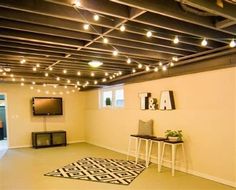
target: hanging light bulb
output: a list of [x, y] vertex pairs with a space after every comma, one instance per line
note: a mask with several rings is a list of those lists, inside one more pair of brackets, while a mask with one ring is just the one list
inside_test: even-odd
[[165, 71], [167, 70], [167, 66], [165, 64], [163, 67], [162, 65], [162, 70]]
[[90, 26], [89, 24], [84, 24], [83, 26], [84, 30], [88, 30]]
[[136, 71], [137, 70], [133, 68], [132, 71], [132, 73], [135, 73]]
[[117, 56], [118, 55], [118, 51], [116, 50], [114, 50], [113, 53], [114, 56]]
[[51, 67], [49, 67], [49, 71], [52, 71], [54, 69]]
[[162, 66], [163, 64], [160, 60], [159, 62], [159, 66]]
[[98, 16], [100, 15], [95, 14], [93, 17], [94, 20], [97, 21], [98, 21], [100, 17]]
[[72, 82], [68, 79], [67, 82], [69, 84]]
[[22, 64], [26, 63], [26, 61], [27, 60], [23, 59], [21, 60], [20, 61], [21, 65]]
[[170, 66], [173, 67], [174, 66], [174, 62], [170, 62]]
[[22, 81], [21, 86], [24, 86], [24, 83]]
[[93, 77], [96, 75], [92, 72], [90, 75]]
[[80, 76], [81, 74], [80, 70], [79, 72], [78, 70], [77, 75]]
[[206, 46], [207, 45], [207, 41], [206, 38], [204, 38], [201, 43], [201, 46]]
[[122, 71], [119, 71], [118, 74], [121, 75], [122, 75]]
[[120, 30], [120, 31], [124, 32], [126, 29], [125, 25], [121, 25]]
[[140, 69], [141, 69], [143, 65], [140, 63], [138, 65], [139, 70]]
[[94, 82], [95, 85], [98, 83], [96, 79]]
[[172, 60], [177, 62], [178, 61], [178, 57], [174, 56], [173, 58], [172, 56]]
[[159, 68], [158, 70], [158, 67], [155, 67], [154, 70], [156, 72], [158, 72]]
[[57, 77], [56, 80], [59, 81], [60, 81], [60, 77]]
[[21, 78], [21, 81], [25, 81], [25, 79], [23, 78]]
[[37, 67], [33, 67], [33, 69], [32, 69], [34, 72], [37, 71]]
[[44, 82], [43, 87], [46, 87], [46, 84]]
[[236, 46], [236, 43], [234, 39], [232, 39], [229, 45], [232, 49], [233, 48]]
[[107, 80], [108, 79], [104, 78], [103, 77], [102, 82], [106, 82]]
[[46, 76], [44, 77], [48, 77], [48, 73], [43, 74]]
[[150, 31], [149, 30], [146, 34], [146, 35], [149, 39], [152, 35], [152, 32]]
[[106, 44], [109, 42], [108, 38], [103, 38], [103, 43]]
[[34, 81], [32, 81], [32, 84], [35, 85], [37, 83]]
[[14, 78], [12, 78], [12, 81], [15, 82], [17, 80]]
[[66, 74], [67, 72], [66, 68], [65, 70], [64, 68], [63, 73]]
[[33, 90], [35, 88], [32, 86], [30, 86], [30, 89]]
[[131, 63], [131, 59], [129, 57], [127, 60], [127, 64], [130, 64]]
[[36, 67], [39, 68], [40, 66], [40, 64], [36, 64]]
[[106, 71], [105, 74], [105, 76], [108, 76], [109, 75]]
[[148, 71], [150, 70], [149, 66], [146, 66], [145, 70]]
[[173, 39], [174, 44], [178, 44], [179, 43], [179, 39], [178, 36], [175, 36], [174, 41]]

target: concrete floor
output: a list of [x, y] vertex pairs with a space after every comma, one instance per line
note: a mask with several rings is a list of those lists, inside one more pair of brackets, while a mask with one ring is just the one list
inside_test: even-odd
[[215, 182], [191, 175], [180, 172], [176, 172], [175, 178], [171, 176], [170, 169], [166, 168], [160, 173], [157, 172], [157, 165], [152, 164], [146, 169], [128, 186], [122, 185], [117, 185], [87, 181], [44, 176], [44, 174], [58, 168], [85, 157], [98, 157], [105, 158], [126, 159], [125, 155], [109, 150], [85, 143], [79, 143], [75, 144], [72, 144], [65, 147], [45, 148], [41, 149], [23, 148], [7, 150], [0, 159], [0, 190], [76, 190], [155, 190], [228, 190], [235, 190], [236, 188], [223, 185]]

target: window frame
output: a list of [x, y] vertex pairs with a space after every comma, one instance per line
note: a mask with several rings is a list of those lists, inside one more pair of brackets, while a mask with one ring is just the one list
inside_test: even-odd
[[[102, 109], [123, 109], [125, 106], [125, 100], [124, 89], [124, 85], [116, 85], [114, 86], [104, 87], [100, 89], [99, 94], [99, 108]], [[124, 100], [123, 106], [116, 106], [116, 101], [115, 97], [116, 93], [114, 93], [118, 90], [123, 90], [123, 102]], [[102, 103], [104, 103], [103, 98], [103, 94], [104, 92], [108, 92], [109, 91], [113, 92], [112, 93], [111, 106], [106, 106]]]

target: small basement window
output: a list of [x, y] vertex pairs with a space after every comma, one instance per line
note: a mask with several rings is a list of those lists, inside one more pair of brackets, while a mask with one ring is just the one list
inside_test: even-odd
[[121, 85], [117, 86], [107, 87], [100, 90], [100, 108], [120, 108], [124, 107], [124, 92], [123, 85]]

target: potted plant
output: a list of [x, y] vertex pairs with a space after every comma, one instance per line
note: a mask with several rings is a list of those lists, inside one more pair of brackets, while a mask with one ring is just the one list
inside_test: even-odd
[[111, 100], [108, 96], [105, 100], [106, 107], [107, 106], [111, 106]]
[[166, 130], [165, 133], [166, 138], [167, 137], [169, 141], [174, 141], [172, 142], [178, 141], [182, 141], [183, 135], [182, 134], [182, 130], [176, 130], [178, 131], [172, 130]]

